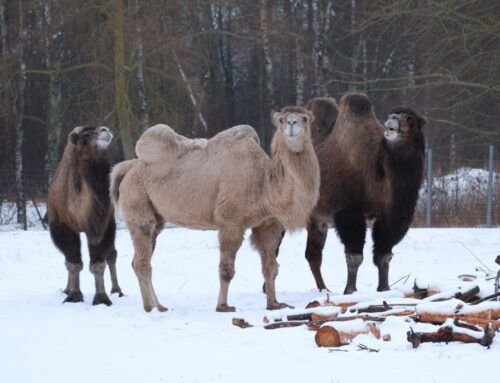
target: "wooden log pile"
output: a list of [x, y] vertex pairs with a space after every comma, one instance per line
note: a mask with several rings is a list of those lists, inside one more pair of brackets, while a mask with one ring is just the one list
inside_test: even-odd
[[[496, 333], [500, 330], [500, 301], [496, 301], [498, 293], [479, 299], [480, 288], [472, 283], [443, 291], [422, 287], [415, 284], [412, 295], [396, 291], [374, 294], [361, 294], [331, 297], [328, 293], [325, 299], [318, 299], [306, 305], [307, 311], [292, 313], [285, 316], [271, 317], [264, 317], [262, 325], [252, 324], [242, 318], [233, 318], [233, 325], [243, 328], [258, 327], [270, 330], [304, 326], [315, 333], [315, 341], [318, 347], [338, 347], [351, 343], [356, 336], [363, 334], [385, 341], [391, 341], [391, 334], [382, 334], [379, 324], [383, 322], [389, 317], [401, 317], [409, 323], [429, 323], [438, 326], [434, 332], [415, 332], [411, 327], [407, 334], [407, 339], [415, 349], [426, 342], [451, 342], [476, 343], [486, 347], [490, 346]], [[362, 349], [370, 349], [363, 345]], [[347, 327], [346, 322], [350, 323]]]

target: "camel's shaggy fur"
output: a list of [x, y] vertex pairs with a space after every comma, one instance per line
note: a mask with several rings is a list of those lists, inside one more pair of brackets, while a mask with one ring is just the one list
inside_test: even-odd
[[216, 311], [235, 311], [227, 303], [228, 287], [235, 273], [234, 266], [236, 253], [242, 243], [245, 229], [252, 228], [251, 242], [261, 255], [263, 272], [267, 289], [267, 306], [270, 310], [287, 306], [276, 300], [275, 281], [278, 271], [275, 253], [281, 238], [283, 229], [294, 230], [305, 226], [311, 211], [317, 202], [319, 185], [319, 166], [310, 137], [311, 114], [302, 107], [288, 107], [273, 116], [277, 129], [271, 145], [271, 158], [261, 149], [255, 129], [246, 125], [236, 126], [220, 133], [209, 140], [190, 140], [177, 134], [170, 128], [164, 125], [152, 127], [143, 134], [137, 143], [136, 150], [139, 159], [120, 163], [113, 169], [111, 179], [111, 195], [122, 211], [132, 237], [135, 249], [133, 267], [138, 277], [145, 310], [149, 311], [156, 307], [159, 311], [167, 310], [158, 302], [151, 280], [151, 258], [156, 238], [166, 221], [190, 228], [219, 230], [220, 256], [220, 290]]
[[55, 172], [49, 188], [48, 197], [48, 213], [50, 233], [54, 243], [65, 256], [68, 273], [68, 284], [64, 291], [67, 295], [65, 302], [81, 302], [83, 298], [79, 283], [79, 274], [82, 268], [82, 262], [80, 250], [80, 232], [86, 233], [89, 248], [90, 260], [90, 271], [94, 274], [96, 283], [96, 293], [92, 304], [111, 304], [104, 288], [104, 279], [105, 261], [109, 266], [112, 279], [112, 293], [122, 294], [116, 275], [116, 259], [117, 255], [114, 245], [116, 227], [114, 216], [114, 210], [109, 197], [109, 182], [110, 164], [107, 158], [107, 149], [113, 136], [107, 127], [77, 127], [69, 135], [62, 159]]
[[[312, 99], [306, 107], [313, 112], [316, 121], [324, 121], [327, 126], [319, 127], [326, 135], [323, 140], [315, 141], [315, 147], [321, 170], [320, 197], [309, 222], [306, 255], [319, 289], [326, 289], [320, 269], [323, 249], [327, 234], [328, 225], [333, 222], [344, 246], [348, 269], [348, 275], [345, 293], [351, 293], [356, 290], [357, 271], [363, 259], [363, 248], [365, 241], [366, 219], [375, 219], [372, 232], [374, 244], [373, 253], [375, 263], [379, 271], [378, 291], [389, 290], [388, 277], [389, 263], [392, 257], [392, 249], [405, 235], [412, 220], [423, 171], [425, 139], [422, 130], [426, 123], [426, 119], [410, 108], [398, 108], [391, 113], [385, 128], [375, 117], [371, 102], [365, 94], [348, 94], [342, 97], [339, 110], [334, 102], [326, 103], [324, 99]], [[331, 121], [337, 118], [333, 130]]]

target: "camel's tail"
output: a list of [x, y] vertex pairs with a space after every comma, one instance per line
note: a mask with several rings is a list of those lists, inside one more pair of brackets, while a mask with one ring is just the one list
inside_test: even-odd
[[113, 202], [116, 207], [119, 200], [119, 188], [123, 178], [129, 170], [133, 167], [137, 160], [138, 159], [129, 160], [125, 161], [119, 163], [114, 166], [111, 172], [110, 179], [110, 194]]

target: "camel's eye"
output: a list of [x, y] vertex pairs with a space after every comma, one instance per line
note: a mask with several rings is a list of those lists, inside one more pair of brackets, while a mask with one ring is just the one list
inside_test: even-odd
[[304, 124], [307, 123], [307, 118], [308, 117], [304, 116], [302, 117], [302, 121]]
[[284, 123], [284, 121], [283, 117], [280, 117], [279, 119], [279, 123], [282, 124]]
[[414, 118], [412, 116], [408, 116], [406, 119], [408, 124], [411, 126], [413, 126], [415, 121], [414, 122]]

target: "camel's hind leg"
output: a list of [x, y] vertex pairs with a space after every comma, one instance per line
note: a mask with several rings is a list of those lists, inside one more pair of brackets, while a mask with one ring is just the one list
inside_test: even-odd
[[319, 291], [328, 290], [324, 282], [321, 271], [322, 257], [322, 253], [328, 233], [328, 225], [325, 223], [316, 221], [312, 217], [307, 227], [308, 235], [305, 256], [308, 262], [316, 283], [317, 287]]
[[219, 230], [220, 260], [219, 269], [220, 287], [218, 301], [216, 308], [216, 311], [221, 312], [231, 312], [235, 311], [235, 307], [229, 306], [227, 302], [228, 298], [228, 291], [229, 285], [235, 274], [235, 266], [234, 268], [236, 254], [242, 243], [244, 236], [244, 229], [239, 227], [224, 227]]
[[144, 311], [149, 312], [155, 307], [161, 312], [169, 310], [159, 303], [152, 284], [152, 273], [151, 260], [155, 239], [158, 234], [155, 221], [141, 224], [129, 223], [128, 225], [134, 245], [135, 252], [132, 265], [138, 279], [143, 301]]
[[[106, 262], [110, 271], [111, 282], [112, 282], [111, 294], [117, 293], [121, 297], [124, 295], [118, 283], [116, 267], [117, 252], [113, 240], [113, 243], [108, 251], [106, 255]], [[111, 218], [109, 225], [112, 226], [114, 231], [116, 232], [116, 223], [114, 217]]]
[[104, 274], [106, 267], [106, 263], [109, 252], [114, 248], [114, 242], [116, 229], [113, 221], [108, 224], [108, 226], [102, 238], [97, 239], [92, 237], [92, 235], [87, 234], [90, 259], [90, 264], [89, 268], [95, 279], [96, 292], [93, 301], [93, 305], [102, 304], [109, 306], [112, 304], [105, 290], [104, 278]]
[[275, 284], [275, 280], [277, 276], [279, 266], [276, 257], [276, 251], [281, 241], [283, 228], [277, 220], [272, 219], [267, 221], [260, 225], [252, 229], [251, 243], [259, 251], [262, 263], [262, 270], [265, 280], [267, 299], [267, 310], [279, 309], [292, 306], [290, 306], [284, 303], [279, 303], [276, 298]]

